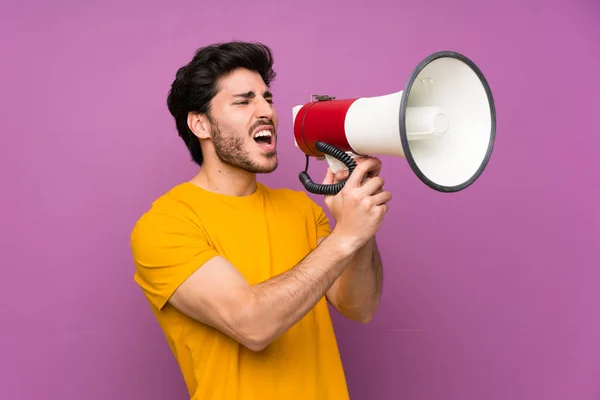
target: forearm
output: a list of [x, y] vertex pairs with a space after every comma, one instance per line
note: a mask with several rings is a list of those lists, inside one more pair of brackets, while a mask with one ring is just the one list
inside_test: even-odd
[[338, 280], [331, 289], [332, 293], [331, 296], [334, 307], [343, 315], [354, 320], [362, 322], [367, 322], [371, 320], [378, 306], [381, 293], [383, 278], [383, 271], [381, 259], [375, 238], [374, 237], [361, 248], [357, 251], [350, 261], [348, 266], [343, 272]]
[[353, 252], [343, 238], [338, 237], [333, 232], [324, 242], [293, 268], [286, 272], [249, 288], [249, 295], [246, 299], [247, 303], [242, 306], [245, 328], [249, 335], [253, 336], [259, 350], [290, 328], [309, 312], [326, 293], [347, 266], [353, 256]]

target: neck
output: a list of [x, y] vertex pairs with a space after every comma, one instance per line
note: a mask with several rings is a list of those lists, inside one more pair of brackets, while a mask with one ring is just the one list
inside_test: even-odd
[[232, 196], [246, 196], [255, 192], [256, 188], [256, 174], [241, 170], [222, 163], [213, 163], [209, 162], [204, 164], [200, 171], [189, 181], [192, 183], [206, 190], [216, 193]]

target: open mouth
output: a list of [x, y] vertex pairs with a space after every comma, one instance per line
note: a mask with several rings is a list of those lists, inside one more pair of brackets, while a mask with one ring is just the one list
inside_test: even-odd
[[261, 130], [254, 135], [254, 140], [258, 143], [256, 144], [269, 146], [271, 145], [273, 141], [272, 132], [269, 130]]

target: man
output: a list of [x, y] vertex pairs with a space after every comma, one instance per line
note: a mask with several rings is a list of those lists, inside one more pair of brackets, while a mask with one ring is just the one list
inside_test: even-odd
[[[326, 204], [337, 223], [332, 231], [324, 211], [302, 191], [270, 188], [258, 182], [255, 175], [274, 171], [278, 164], [276, 148], [278, 120], [269, 86], [275, 76], [270, 48], [260, 44], [232, 42], [200, 48], [189, 64], [179, 69], [168, 97], [168, 107], [175, 120], [178, 132], [200, 170], [191, 180], [175, 186], [157, 200], [136, 224], [130, 238], [136, 266], [135, 280], [143, 290], [179, 364], [192, 399], [348, 399], [346, 383], [327, 304], [331, 303], [342, 315], [363, 323], [371, 319], [378, 305], [382, 281], [381, 264], [374, 237], [387, 210], [390, 194], [382, 189], [379, 160], [370, 157], [361, 161], [340, 193], [326, 198]], [[329, 170], [323, 183], [334, 183], [335, 177]]]

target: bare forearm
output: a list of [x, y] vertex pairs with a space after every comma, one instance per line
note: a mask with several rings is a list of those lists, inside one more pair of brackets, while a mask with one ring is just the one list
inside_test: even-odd
[[375, 237], [357, 251], [349, 263], [348, 267], [344, 270], [339, 279], [332, 288], [332, 294], [333, 304], [340, 313], [347, 317], [357, 321], [366, 322], [370, 321], [374, 314], [378, 306], [381, 293], [383, 278], [383, 272], [381, 260]]
[[255, 339], [258, 349], [261, 349], [296, 323], [312, 309], [323, 296], [348, 265], [353, 255], [348, 246], [343, 240], [332, 233], [323, 243], [293, 268], [286, 272], [249, 288], [248, 302], [242, 309], [244, 314], [242, 317], [245, 322], [245, 328]]

